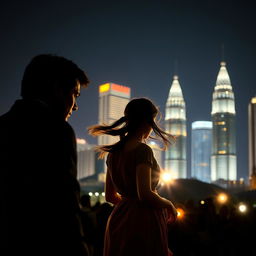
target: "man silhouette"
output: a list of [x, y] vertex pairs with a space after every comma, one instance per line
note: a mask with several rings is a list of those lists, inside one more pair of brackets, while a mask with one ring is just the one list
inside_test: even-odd
[[77, 171], [76, 141], [74, 131], [67, 121], [73, 111], [77, 110], [76, 98], [80, 95], [80, 87], [87, 87], [89, 81], [85, 73], [73, 62], [63, 57], [47, 54], [42, 54], [34, 57], [25, 69], [21, 87], [21, 93], [22, 99], [17, 100], [8, 112], [0, 117], [0, 183], [1, 213], [0, 238], [1, 248], [0, 255], [7, 249], [9, 254], [17, 252], [21, 255], [88, 255], [86, 245], [83, 240], [83, 234], [79, 217], [79, 184], [76, 177]]

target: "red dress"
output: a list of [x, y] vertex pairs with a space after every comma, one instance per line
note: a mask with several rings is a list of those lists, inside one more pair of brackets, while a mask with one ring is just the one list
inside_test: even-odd
[[108, 170], [116, 190], [122, 197], [122, 201], [117, 204], [109, 217], [105, 233], [104, 256], [131, 256], [135, 255], [148, 256], [171, 256], [172, 254], [168, 247], [167, 213], [166, 209], [160, 208], [154, 208], [143, 202], [138, 199], [136, 184], [136, 165], [143, 163], [150, 165], [151, 169], [152, 190], [155, 190], [159, 180], [160, 169], [153, 155], [152, 149], [144, 143], [140, 143], [136, 148], [128, 152], [118, 151], [109, 154], [107, 160]]

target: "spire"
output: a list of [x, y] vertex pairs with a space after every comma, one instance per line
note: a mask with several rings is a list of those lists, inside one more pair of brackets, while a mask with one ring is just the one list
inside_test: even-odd
[[184, 120], [186, 119], [185, 107], [185, 103], [182, 92], [181, 87], [179, 83], [178, 76], [176, 75], [174, 75], [168, 98], [166, 104], [166, 111], [165, 120], [167, 120], [171, 118], [175, 119], [179, 119]]
[[233, 92], [230, 80], [229, 75], [226, 68], [226, 63], [222, 61], [220, 64], [220, 69], [217, 77], [216, 84], [213, 94], [212, 110], [211, 114], [220, 113], [228, 113], [235, 114], [234, 92]]
[[176, 75], [173, 76], [173, 80], [169, 93], [169, 97], [174, 97], [183, 98], [183, 96], [182, 92], [178, 78], [178, 76]]
[[222, 43], [221, 48], [221, 57], [223, 63], [225, 60], [225, 50], [224, 43]]
[[178, 62], [177, 58], [174, 62], [174, 73], [177, 74], [178, 74]]
[[231, 87], [231, 83], [230, 80], [229, 75], [226, 68], [226, 62], [222, 61], [220, 64], [221, 67], [220, 68], [217, 78], [216, 82], [216, 86], [224, 87], [228, 86], [226, 87]]

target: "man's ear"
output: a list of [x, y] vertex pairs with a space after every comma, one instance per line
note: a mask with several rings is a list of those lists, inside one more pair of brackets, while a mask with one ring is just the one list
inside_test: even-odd
[[59, 81], [56, 81], [53, 85], [53, 97], [57, 100], [63, 100], [64, 98], [64, 93], [63, 88], [59, 86]]
[[63, 89], [60, 87], [59, 87], [57, 83], [52, 86], [51, 94], [50, 92], [47, 99], [48, 104], [49, 104], [55, 109], [59, 109], [63, 107], [63, 103], [65, 99]]

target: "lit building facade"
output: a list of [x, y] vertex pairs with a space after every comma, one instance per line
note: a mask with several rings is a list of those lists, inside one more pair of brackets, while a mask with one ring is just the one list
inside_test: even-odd
[[[124, 114], [124, 110], [126, 106], [130, 100], [130, 88], [125, 86], [112, 83], [106, 83], [99, 86], [99, 124], [110, 124], [122, 117]], [[117, 137], [106, 135], [102, 135], [98, 137], [98, 145], [107, 145], [115, 143], [120, 139]], [[104, 169], [106, 172], [106, 165]]]
[[94, 174], [95, 174], [95, 166], [96, 154], [94, 150], [94, 145], [87, 144], [85, 140], [77, 138], [77, 178], [80, 179], [90, 176]]
[[213, 125], [212, 149], [211, 162], [211, 178], [213, 182], [219, 180], [232, 181], [237, 180], [237, 168], [236, 145], [236, 139], [235, 118], [236, 114], [235, 109], [235, 105], [234, 92], [233, 92], [228, 72], [227, 71], [225, 62], [221, 62], [221, 66], [218, 74], [216, 83], [213, 94], [212, 103], [212, 109], [211, 113]]
[[185, 103], [179, 81], [178, 76], [174, 76], [172, 84], [170, 89], [168, 98], [166, 103], [165, 120], [165, 131], [175, 136], [177, 141], [169, 147], [165, 152], [164, 166], [165, 172], [170, 172], [173, 178], [187, 178], [187, 171], [186, 148], [186, 140], [187, 136], [186, 123], [186, 108]]
[[[107, 83], [99, 86], [99, 124], [110, 124], [122, 117], [124, 114], [124, 110], [126, 106], [130, 100], [130, 88], [128, 87], [112, 83]], [[111, 136], [103, 135], [98, 137], [98, 144], [101, 145], [105, 145], [112, 144], [119, 140], [119, 138]]]
[[204, 182], [206, 182], [210, 183], [211, 181], [211, 158], [212, 136], [212, 122], [208, 121], [196, 121], [192, 123], [191, 146], [191, 174], [192, 178], [195, 178]]
[[249, 174], [250, 188], [252, 189], [256, 189], [256, 97], [253, 97], [250, 102], [248, 108], [248, 129], [249, 127], [248, 134], [248, 142], [249, 150], [248, 148], [249, 154]]

